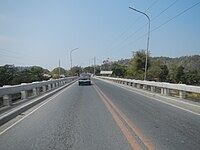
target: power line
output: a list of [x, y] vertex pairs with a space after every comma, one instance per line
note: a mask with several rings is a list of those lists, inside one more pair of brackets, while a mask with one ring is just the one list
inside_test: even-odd
[[[154, 17], [153, 18], [152, 20], [151, 18], [151, 22], [155, 20], [170, 8], [178, 2], [178, 0], [176, 0], [172, 3], [166, 8], [157, 15]], [[147, 24], [148, 26], [148, 23], [145, 23], [144, 25], [139, 28], [134, 32], [127, 37], [126, 36], [126, 40], [125, 38], [121, 43], [123, 43], [132, 37], [134, 36], [132, 35], [134, 35], [144, 28]], [[143, 35], [144, 36], [147, 34]]]
[[166, 24], [170, 22], [176, 18], [180, 16], [188, 11], [196, 6], [200, 4], [200, 2], [199, 2], [195, 4], [181, 12], [170, 19], [166, 21], [157, 27], [150, 31], [152, 32], [160, 28]]
[[[7, 56], [9, 55], [5, 55], [3, 56], [10, 57], [17, 58], [15, 57], [20, 58], [26, 58], [26, 60], [28, 56], [29, 58], [27, 59], [38, 59], [39, 60], [43, 58], [34, 57], [34, 56], [25, 55], [21, 53], [6, 49], [2, 48], [0, 48], [0, 52], [1, 51], [8, 53], [11, 53], [13, 55], [14, 53], [15, 56], [10, 56], [12, 55]], [[2, 54], [1, 54], [2, 56], [4, 55]]]
[[179, 1], [180, 0], [175, 0], [174, 2], [170, 4], [167, 8], [162, 11], [157, 15], [150, 20], [152, 21], [156, 19], [160, 16], [165, 12]]
[[[118, 38], [116, 38], [116, 40], [113, 42], [116, 43], [118, 39], [119, 39], [125, 35], [125, 33], [127, 33], [133, 26], [137, 22], [142, 18], [141, 16], [135, 19], [136, 20], [121, 33]], [[144, 12], [147, 12], [148, 10], [151, 9], [159, 0], [155, 0]], [[113, 50], [114, 49], [114, 47], [110, 49]], [[114, 44], [111, 44], [114, 45]], [[118, 44], [118, 45], [120, 45]], [[129, 36], [128, 36], [129, 37]], [[123, 40], [124, 41], [124, 40]], [[115, 46], [116, 47], [116, 46]]]
[[[196, 3], [190, 7], [184, 10], [178, 14], [168, 20], [156, 27], [149, 32], [153, 32], [159, 29], [160, 28], [173, 20], [178, 17], [185, 13], [196, 6], [200, 4], [200, 2]], [[146, 33], [142, 35], [138, 38], [133, 41], [129, 42], [131, 43], [126, 44], [126, 46], [141, 39], [147, 35], [147, 33]]]
[[[137, 23], [142, 17], [141, 16], [137, 18], [133, 23], [134, 24], [132, 24], [126, 29], [124, 33], [120, 34], [122, 35], [127, 32], [129, 32], [127, 31], [131, 29], [129, 28], [132, 28], [136, 21]], [[159, 0], [155, 0], [144, 12], [146, 12], [154, 6]]]

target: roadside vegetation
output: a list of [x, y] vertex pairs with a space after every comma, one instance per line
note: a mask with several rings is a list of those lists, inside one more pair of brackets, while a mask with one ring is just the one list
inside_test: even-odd
[[[179, 58], [157, 57], [150, 57], [148, 53], [148, 63], [147, 76], [147, 80], [152, 81], [163, 82], [176, 83], [181, 84], [179, 83], [190, 85], [195, 85], [199, 86], [200, 84], [200, 55], [188, 56], [181, 57]], [[112, 70], [113, 72], [112, 76], [115, 77], [129, 78], [133, 79], [142, 80], [144, 79], [145, 65], [145, 59], [146, 55], [144, 50], [139, 50], [133, 54], [133, 56], [131, 59], [121, 60], [113, 62], [106, 62], [100, 67], [105, 69], [106, 70]]]
[[[147, 80], [152, 81], [187, 84], [190, 85], [195, 85], [200, 86], [200, 55], [189, 56], [185, 56], [177, 58], [159, 57], [152, 57], [148, 54]], [[0, 86], [7, 85], [14, 85], [24, 83], [28, 83], [36, 81], [40, 81], [47, 80], [51, 78], [55, 79], [61, 77], [74, 76], [78, 75], [83, 72], [94, 74], [94, 66], [90, 66], [83, 68], [79, 66], [75, 66], [69, 70], [65, 70], [64, 68], [58, 67], [50, 71], [41, 67], [37, 66], [27, 67], [16, 67], [13, 65], [5, 65], [0, 67]], [[100, 70], [107, 71], [113, 71], [112, 77], [130, 78], [131, 79], [144, 80], [145, 64], [145, 59], [146, 55], [145, 50], [139, 50], [133, 54], [132, 59], [124, 59], [116, 61], [104, 60], [103, 64], [95, 66], [95, 75], [100, 75]]]

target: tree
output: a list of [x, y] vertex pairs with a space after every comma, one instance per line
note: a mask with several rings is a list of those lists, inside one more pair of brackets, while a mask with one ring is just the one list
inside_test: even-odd
[[200, 71], [199, 73], [196, 69], [196, 71], [190, 71], [185, 73], [185, 76], [186, 84], [191, 85], [200, 85]]
[[112, 67], [113, 75], [119, 77], [124, 77], [126, 72], [126, 66], [119, 65], [119, 64], [115, 62], [115, 63], [112, 64]]
[[179, 66], [177, 69], [176, 75], [175, 78], [176, 83], [185, 83], [185, 76], [183, 75], [185, 75], [184, 71], [184, 67], [183, 66]]
[[155, 81], [159, 81], [159, 75], [161, 71], [159, 70], [161, 70], [160, 65], [161, 63], [162, 65], [162, 61], [160, 60], [153, 60], [152, 59], [151, 64], [148, 70], [147, 75], [147, 79], [150, 80]]
[[24, 69], [26, 70], [18, 71], [17, 72], [15, 76], [11, 82], [12, 85], [15, 85], [23, 83], [30, 83], [35, 81], [39, 81], [39, 79], [36, 74], [33, 74], [30, 69]]
[[176, 83], [176, 79], [177, 69], [178, 68], [177, 63], [173, 62], [170, 62], [168, 65], [169, 72], [168, 76], [168, 80], [167, 78], [168, 82], [172, 83]]
[[16, 74], [16, 69], [14, 65], [6, 65], [4, 66], [0, 66], [0, 86], [7, 85], [5, 84], [10, 84], [11, 80], [12, 81]]
[[[136, 54], [135, 52], [131, 61], [131, 65], [128, 69], [127, 72], [127, 76], [129, 76], [135, 79], [143, 80], [144, 78], [145, 67], [146, 57], [146, 51], [144, 50], [140, 50], [136, 52]], [[148, 66], [147, 70], [150, 66], [150, 61], [148, 61], [147, 68]], [[148, 60], [150, 60], [149, 58], [149, 54], [147, 54]]]
[[61, 67], [56, 67], [58, 68], [54, 68], [51, 73], [54, 74], [59, 74], [59, 70], [60, 72], [60, 74], [66, 74], [66, 70], [65, 69]]
[[86, 67], [82, 70], [84, 70], [84, 72], [89, 73], [94, 73], [94, 66], [90, 66]]
[[112, 63], [114, 63], [110, 61], [109, 58], [106, 60], [104, 60], [102, 65], [101, 66], [101, 70], [108, 71], [110, 71], [112, 67]]
[[43, 67], [36, 66], [34, 66], [30, 68], [31, 73], [35, 76], [36, 76], [36, 80], [38, 81], [47, 80], [48, 78], [44, 76], [45, 73], [49, 73], [49, 71], [45, 69], [41, 68]]
[[159, 77], [159, 81], [163, 82], [167, 81], [167, 79], [169, 71], [166, 65], [161, 65], [160, 68], [159, 76], [157, 77]]
[[78, 76], [81, 72], [82, 74], [83, 70], [82, 67], [78, 66], [74, 66], [76, 67], [72, 67], [68, 72], [67, 75], [70, 76]]

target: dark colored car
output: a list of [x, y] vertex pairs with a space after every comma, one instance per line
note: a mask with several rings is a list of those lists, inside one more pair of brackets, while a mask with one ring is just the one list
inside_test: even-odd
[[81, 85], [91, 85], [90, 75], [86, 73], [83, 73], [79, 75], [79, 79], [78, 84]]

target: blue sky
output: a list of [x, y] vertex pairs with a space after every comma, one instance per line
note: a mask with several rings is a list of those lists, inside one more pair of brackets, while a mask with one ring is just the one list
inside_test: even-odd
[[152, 56], [159, 56], [176, 57], [200, 54], [200, 0], [98, 0], [9, 0], [0, 0], [0, 66], [7, 64], [13, 64], [16, 66], [29, 66], [38, 65], [51, 70], [58, 66], [59, 59], [63, 68], [70, 69], [70, 51], [75, 48], [80, 48], [72, 53], [73, 59], [73, 66], [76, 65], [85, 67], [93, 64], [93, 58], [96, 57], [97, 64], [101, 64], [103, 60], [109, 59], [113, 61], [132, 57], [132, 52], [142, 49], [146, 49], [148, 22], [146, 17], [128, 8], [130, 6], [146, 13], [151, 18], [150, 51]]

